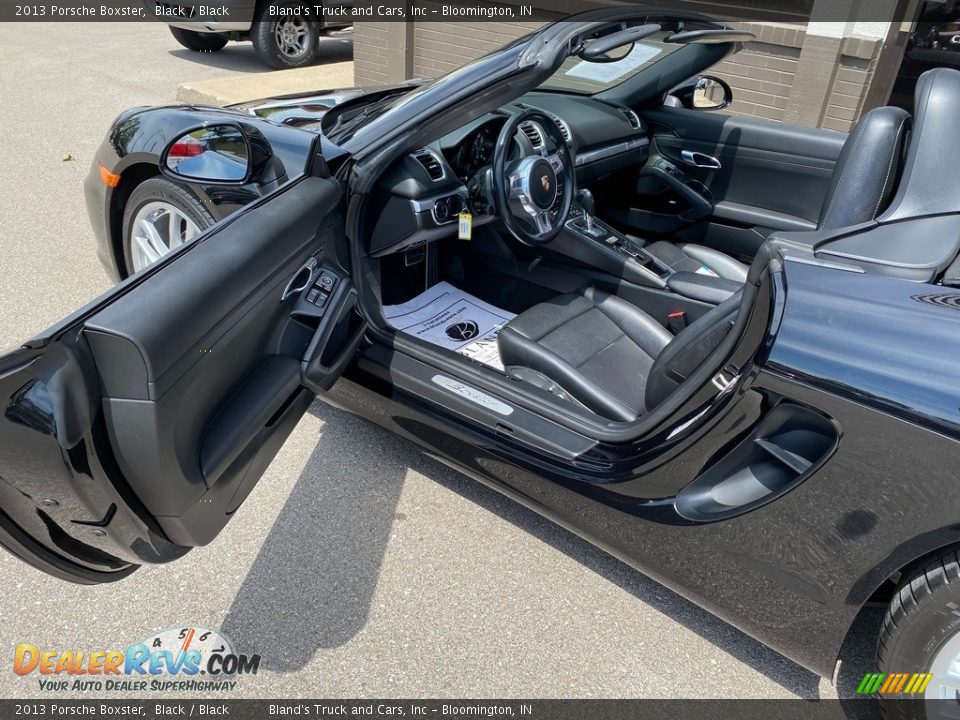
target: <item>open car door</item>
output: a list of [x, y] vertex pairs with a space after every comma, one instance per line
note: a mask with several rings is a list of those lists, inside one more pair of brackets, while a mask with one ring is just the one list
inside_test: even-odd
[[145, 562], [164, 562], [182, 556], [190, 547], [210, 543], [240, 506], [317, 393], [330, 387], [354, 355], [366, 328], [354, 309], [356, 294], [349, 276], [341, 218], [339, 183], [329, 178], [303, 177], [246, 209], [114, 289], [0, 360], [0, 543], [22, 559], [55, 576], [77, 582], [96, 583], [120, 579]]

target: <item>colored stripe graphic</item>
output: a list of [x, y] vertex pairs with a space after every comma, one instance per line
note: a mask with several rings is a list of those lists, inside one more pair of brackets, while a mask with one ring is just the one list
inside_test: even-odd
[[911, 675], [905, 673], [901, 675], [901, 676], [895, 686], [890, 690], [891, 694], [896, 694], [901, 692], [903, 687]]
[[932, 674], [928, 673], [868, 673], [863, 678], [857, 688], [856, 694], [873, 694], [890, 695], [903, 694], [907, 695], [922, 694], [932, 679]]
[[872, 683], [875, 678], [876, 674], [868, 673], [863, 678], [856, 691], [856, 694], [864, 694], [868, 693], [868, 688]]
[[895, 684], [899, 677], [899, 674], [893, 673], [888, 676], [886, 680], [881, 687], [879, 691], [880, 694], [885, 694], [889, 692], [891, 687]]
[[918, 673], [914, 673], [910, 678], [910, 679], [903, 691], [905, 695], [906, 694], [911, 694], [914, 690], [915, 687], [919, 685], [922, 680], [923, 675]]

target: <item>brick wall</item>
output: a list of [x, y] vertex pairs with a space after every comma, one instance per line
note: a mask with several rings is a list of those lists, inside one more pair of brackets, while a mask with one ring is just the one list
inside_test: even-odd
[[[876, 39], [850, 37], [833, 39], [807, 35], [805, 24], [741, 23], [740, 27], [754, 33], [758, 39], [747, 44], [742, 51], [707, 71], [727, 81], [733, 90], [735, 100], [727, 111], [736, 115], [757, 117], [847, 131], [864, 110], [864, 103], [882, 43]], [[447, 73], [465, 63], [539, 27], [540, 23], [501, 22], [383, 23], [363, 22], [355, 26], [355, 79], [359, 85], [395, 83], [411, 77], [434, 77]]]
[[432, 22], [414, 23], [413, 36], [413, 76], [418, 77], [437, 77], [453, 70], [471, 60], [497, 49], [510, 41], [527, 34], [541, 26], [540, 22], [514, 23], [499, 22], [456, 22], [442, 23]]
[[366, 86], [400, 83], [415, 76], [412, 70], [412, 59], [411, 55], [413, 32], [412, 24], [400, 22], [361, 22], [354, 25], [354, 75], [356, 84]]
[[882, 46], [880, 41], [854, 38], [846, 38], [843, 43], [838, 63], [835, 69], [820, 126], [831, 129], [848, 131], [865, 110], [866, 91], [872, 80], [877, 58]]
[[733, 114], [782, 120], [790, 98], [806, 30], [801, 26], [762, 25], [757, 23], [744, 23], [739, 26], [757, 35], [757, 41], [746, 44], [743, 50], [711, 68], [708, 72], [728, 82], [733, 91], [734, 101], [728, 110]]
[[[396, 78], [391, 76], [388, 70], [391, 60], [388, 40], [391, 33], [391, 23], [385, 23], [361, 22], [354, 25], [354, 72], [355, 82], [359, 85], [384, 85], [396, 82]], [[393, 62], [397, 63], [397, 58], [393, 57]]]

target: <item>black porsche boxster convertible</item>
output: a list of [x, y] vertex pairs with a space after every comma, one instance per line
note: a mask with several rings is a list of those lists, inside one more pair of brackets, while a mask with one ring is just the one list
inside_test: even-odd
[[[131, 111], [117, 120], [99, 161], [90, 208], [103, 226], [103, 255], [124, 282], [0, 361], [4, 412], [0, 430], [0, 542], [22, 559], [58, 577], [86, 584], [120, 580], [144, 563], [165, 563], [216, 539], [316, 395], [368, 418], [577, 533], [810, 669], [829, 677], [850, 626], [868, 603], [890, 603], [877, 651], [881, 671], [934, 674], [923, 694], [954, 697], [960, 648], [960, 509], [952, 500], [960, 453], [960, 190], [955, 123], [960, 111], [960, 71], [933, 70], [918, 81], [915, 118], [891, 106], [871, 110], [848, 135], [705, 112], [729, 102], [729, 87], [698, 74], [737, 49], [748, 35], [709, 20], [624, 7], [586, 13], [546, 27], [434, 82], [342, 97], [309, 120], [295, 102], [277, 102], [277, 114], [184, 107]], [[156, 235], [163, 209], [134, 203], [147, 183], [165, 183], [219, 223], [191, 239], [172, 215], [165, 239]]]

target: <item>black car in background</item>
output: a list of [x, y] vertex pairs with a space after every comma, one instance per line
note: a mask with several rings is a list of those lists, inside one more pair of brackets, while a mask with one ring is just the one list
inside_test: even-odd
[[[877, 664], [884, 673], [931, 673], [920, 696], [955, 698], [960, 658], [960, 508], [955, 491], [960, 460], [960, 258], [960, 144], [953, 141], [960, 108], [960, 72], [938, 68], [918, 81], [915, 118], [895, 107], [874, 108], [848, 135], [708, 112], [729, 103], [729, 89], [700, 73], [737, 50], [750, 35], [696, 16], [624, 6], [582, 14], [544, 28], [433, 83], [356, 95], [330, 107], [317, 122], [276, 124], [242, 111], [179, 107], [132, 111], [118, 120], [105, 147], [103, 185], [119, 189], [143, 152], [163, 179], [239, 209], [0, 360], [0, 543], [52, 576], [83, 583], [121, 581], [144, 563], [168, 563], [213, 540], [240, 507], [294, 426], [316, 396], [369, 419], [578, 534], [811, 670], [830, 677], [851, 625], [871, 603], [888, 606], [877, 644]], [[88, 187], [95, 222], [122, 229], [119, 207]], [[113, 233], [103, 246], [109, 261], [124, 257]]]

